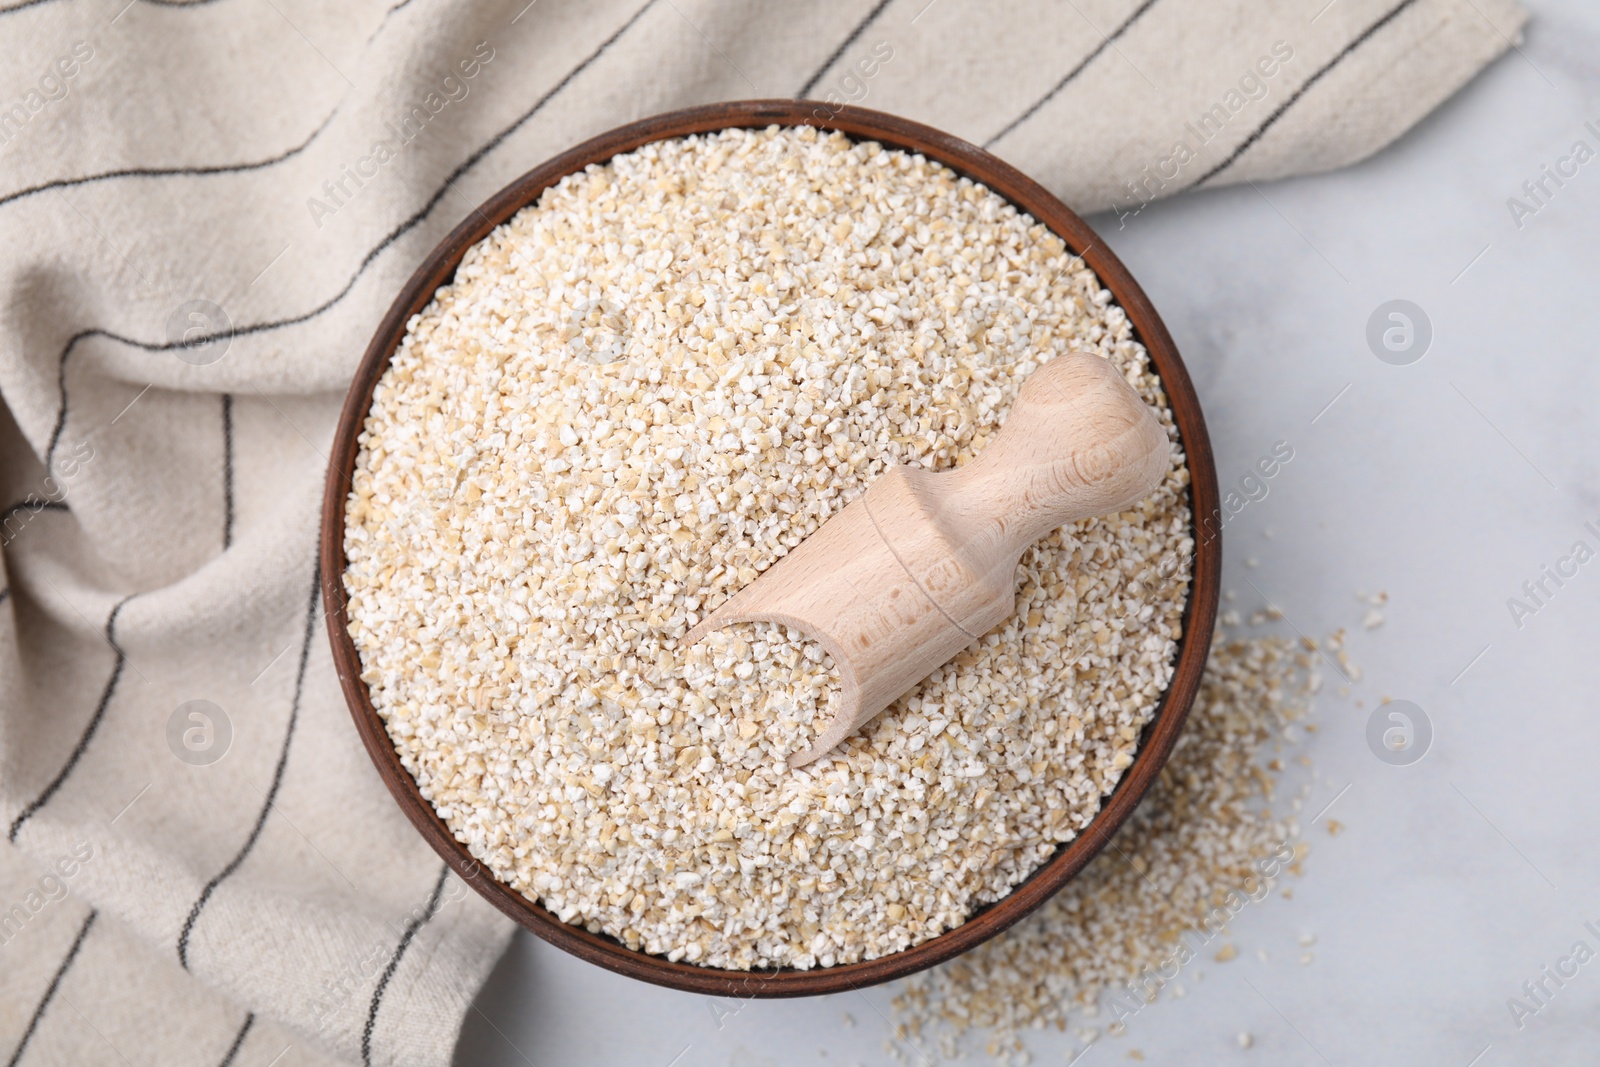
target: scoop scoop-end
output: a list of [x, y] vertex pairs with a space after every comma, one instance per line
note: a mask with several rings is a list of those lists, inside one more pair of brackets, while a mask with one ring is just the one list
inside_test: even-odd
[[819, 714], [823, 722], [821, 731], [806, 750], [790, 754], [788, 761], [790, 768], [799, 769], [821, 758], [872, 717], [863, 713], [860, 688], [847, 661], [833, 651], [836, 645], [832, 639], [792, 614], [758, 610], [731, 610], [731, 599], [723, 608], [693, 628], [685, 635], [683, 647], [687, 648], [715, 630], [740, 622], [774, 622], [798, 630], [833, 653], [840, 677], [840, 687]]
[[829, 704], [827, 723], [811, 747], [791, 757], [791, 766], [803, 766], [819, 758], [901, 695], [972, 639], [952, 624], [906, 570], [878, 532], [869, 509], [870, 490], [824, 523], [815, 533], [685, 634], [682, 647], [688, 647], [714, 630], [739, 622], [774, 622], [799, 630], [830, 654], [840, 680], [837, 698]]

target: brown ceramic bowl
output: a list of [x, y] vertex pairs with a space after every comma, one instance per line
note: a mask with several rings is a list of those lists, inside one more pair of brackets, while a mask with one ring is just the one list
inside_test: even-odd
[[374, 390], [412, 315], [420, 311], [453, 275], [466, 250], [565, 176], [650, 142], [727, 128], [806, 124], [922, 154], [993, 190], [1055, 232], [1098, 276], [1124, 310], [1164, 384], [1191, 471], [1191, 509], [1196, 517], [1216, 514], [1218, 490], [1207, 431], [1189, 376], [1160, 317], [1124, 266], [1082, 220], [1039, 185], [997, 158], [971, 144], [911, 121], [864, 109], [790, 100], [720, 103], [679, 111], [628, 124], [571, 149], [527, 173], [473, 212], [422, 263], [381, 321], [350, 388], [339, 422], [326, 483], [320, 551], [321, 578], [334, 659], [358, 731], [382, 778], [411, 821], [447, 863], [498, 908], [540, 937], [590, 962], [647, 982], [703, 994], [780, 997], [833, 993], [891, 980], [940, 963], [1003, 931], [1045, 902], [1095, 855], [1134, 808], [1166, 762], [1198, 689], [1215, 621], [1220, 577], [1220, 539], [1197, 534], [1192, 583], [1174, 677], [1154, 718], [1145, 729], [1136, 758], [1087, 831], [1065, 845], [1006, 897], [982, 909], [960, 926], [915, 947], [867, 962], [812, 969], [740, 972], [674, 962], [627, 948], [610, 938], [570, 925], [485, 873], [425, 800], [399, 760], [362, 679], [358, 653], [345, 626], [344, 516], [360, 434]]

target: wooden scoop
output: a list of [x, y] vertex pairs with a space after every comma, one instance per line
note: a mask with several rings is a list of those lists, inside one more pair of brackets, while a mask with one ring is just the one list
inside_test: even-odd
[[1026, 380], [1001, 430], [972, 462], [947, 472], [893, 466], [807, 539], [687, 633], [685, 648], [711, 631], [737, 622], [770, 621], [801, 629], [828, 650], [841, 677], [840, 698], [812, 748], [790, 757], [791, 766], [801, 767], [820, 757], [964, 648], [1009, 617], [1014, 610], [1015, 571], [1023, 549], [1065, 523], [1126, 509], [1156, 489], [1170, 467], [1170, 440], [1153, 412], [1105, 358], [1076, 352], [1046, 363]]

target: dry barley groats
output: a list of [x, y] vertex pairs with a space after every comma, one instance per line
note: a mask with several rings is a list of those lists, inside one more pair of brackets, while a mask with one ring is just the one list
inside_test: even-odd
[[1120, 307], [1058, 238], [990, 192], [921, 157], [803, 129], [771, 128], [661, 141], [565, 179], [467, 253], [453, 281], [412, 322], [373, 398], [347, 508], [349, 623], [371, 692], [403, 763], [450, 828], [497, 877], [567, 920], [668, 958], [730, 968], [828, 965], [884, 955], [933, 937], [1005, 893], [1090, 821], [1126, 766], [1169, 680], [1187, 591], [1191, 525], [1181, 450], [1163, 486], [1137, 509], [1062, 529], [1023, 555], [1017, 613], [824, 760], [797, 773], [784, 761], [807, 744], [836, 677], [821, 650], [774, 625], [734, 626], [685, 651], [677, 641], [694, 622], [800, 542], [893, 462], [944, 468], [969, 460], [997, 428], [1025, 377], [1041, 362], [1079, 348], [1111, 359], [1172, 427], [1162, 390]]

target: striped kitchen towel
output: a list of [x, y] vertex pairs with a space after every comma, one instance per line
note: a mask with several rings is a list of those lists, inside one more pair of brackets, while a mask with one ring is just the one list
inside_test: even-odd
[[726, 0], [9, 0], [0, 23], [0, 627], [0, 1055], [12, 1064], [447, 1064], [463, 1014], [510, 933], [507, 922], [445, 869], [391, 803], [351, 729], [331, 663], [314, 576], [319, 491], [342, 392], [380, 316], [418, 261], [477, 203], [548, 156], [618, 123], [671, 108], [729, 98], [797, 95], [902, 113], [992, 148], [1083, 210], [1132, 214], [1160, 195], [1349, 164], [1387, 144], [1517, 40], [1524, 16], [1511, 0], [1025, 0], [858, 0], [762, 5]]

